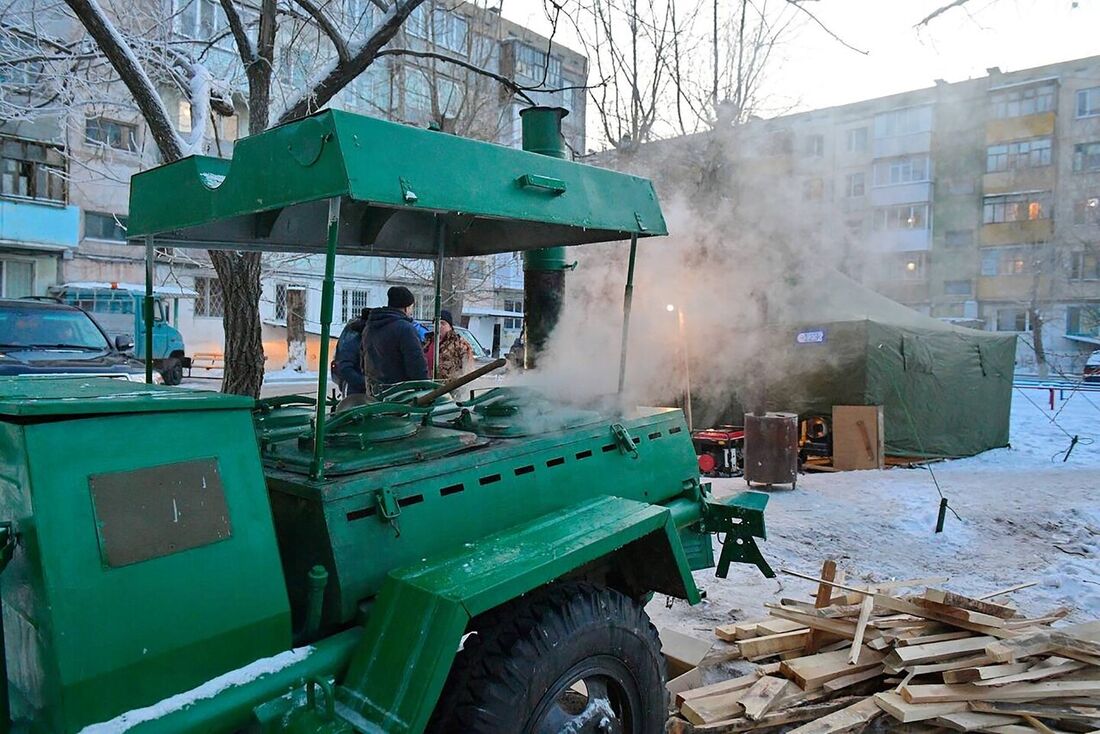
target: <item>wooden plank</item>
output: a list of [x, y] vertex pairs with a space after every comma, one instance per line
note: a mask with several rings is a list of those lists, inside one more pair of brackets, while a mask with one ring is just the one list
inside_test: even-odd
[[[1086, 668], [1084, 663], [1073, 661], [1068, 661], [1061, 664], [1045, 667], [1040, 667], [1029, 670], [1021, 671], [1017, 674], [1013, 674], [1006, 677], [978, 681], [974, 684], [981, 686], [995, 686], [1023, 682], [1043, 680], [1060, 676]], [[1029, 666], [1024, 664], [1025, 668]]]
[[876, 606], [911, 615], [942, 622], [958, 628], [977, 632], [1000, 638], [1012, 638], [1018, 635], [1018, 631], [1004, 628], [1003, 624], [999, 626], [991, 626], [979, 624], [953, 616], [945, 615], [934, 609], [915, 604], [893, 597], [879, 594], [874, 597]]
[[795, 685], [790, 681], [782, 678], [766, 676], [759, 679], [740, 699], [740, 704], [744, 711], [745, 716], [751, 720], [758, 721], [772, 709], [778, 699]]
[[702, 686], [702, 671], [698, 668], [692, 668], [692, 669], [678, 676], [671, 678], [666, 685], [667, 689], [674, 697], [684, 691]]
[[786, 619], [799, 622], [810, 628], [824, 631], [848, 639], [854, 639], [856, 623], [851, 621], [839, 619], [832, 619], [824, 617], [817, 617], [805, 613], [788, 610], [776, 605], [766, 604], [773, 615]]
[[708, 685], [695, 687], [675, 693], [675, 703], [677, 708], [681, 707], [686, 701], [729, 693], [735, 691], [750, 688], [759, 677], [750, 674]]
[[915, 675], [924, 675], [971, 667], [990, 665], [993, 661], [988, 657], [983, 654], [965, 658], [961, 658], [938, 663], [920, 665], [904, 668], [904, 669], [915, 673]]
[[1052, 638], [1059, 648], [1070, 650], [1081, 653], [1091, 657], [1100, 658], [1100, 620], [1055, 629]]
[[965, 630], [927, 635], [910, 638], [900, 639], [897, 641], [897, 645], [902, 647], [963, 639], [974, 636], [972, 632]]
[[832, 408], [833, 467], [842, 470], [858, 470], [881, 469], [885, 467], [883, 440], [883, 406], [857, 406], [837, 405]]
[[951, 685], [943, 684], [928, 684], [909, 686], [902, 690], [902, 695], [909, 703], [934, 703], [976, 700], [997, 701], [1028, 701], [1049, 698], [1088, 697], [1100, 695], [1100, 681], [1056, 681], [1050, 682], [1012, 684], [998, 687], [983, 687], [970, 684]]
[[1050, 630], [1038, 630], [1028, 633], [1024, 633], [1012, 639], [1003, 639], [989, 644], [986, 648], [986, 653], [994, 662], [1011, 662], [1021, 658], [1054, 651], [1056, 646], [1052, 639]]
[[[826, 583], [819, 583], [814, 604], [816, 608], [821, 609], [829, 606], [832, 602], [832, 587]], [[820, 628], [811, 626], [811, 631], [804, 648], [807, 654], [811, 654], [817, 651], [825, 638]], [[834, 559], [826, 559], [823, 564], [821, 575], [822, 580], [830, 582], [836, 579], [837, 566]]]
[[848, 687], [882, 676], [884, 672], [884, 667], [879, 665], [859, 672], [843, 676], [826, 682], [823, 686], [824, 690], [829, 693], [834, 693]]
[[888, 655], [885, 661], [887, 666], [899, 668], [926, 663], [938, 662], [953, 658], [985, 651], [987, 645], [995, 641], [991, 636], [976, 636], [962, 639], [896, 648]]
[[809, 723], [791, 730], [790, 734], [843, 734], [861, 728], [883, 713], [882, 709], [875, 703], [873, 698], [867, 698], [850, 706], [817, 719]]
[[774, 617], [771, 617], [758, 623], [757, 627], [759, 636], [772, 635], [795, 631], [801, 631], [809, 629], [804, 625], [788, 620]]
[[987, 600], [1032, 587], [1036, 586], [1039, 582], [1033, 581], [1019, 584], [992, 592], [988, 594], [978, 597], [979, 600]]
[[659, 632], [659, 636], [662, 646], [662, 652], [666, 657], [669, 675], [677, 676], [687, 672], [698, 665], [710, 650], [713, 644], [709, 641], [693, 637], [668, 628], [662, 628]]
[[927, 588], [923, 596], [930, 601], [976, 612], [1004, 619], [1010, 619], [1016, 616], [1018, 610], [1009, 606], [966, 596], [945, 590], [933, 588]]
[[780, 669], [781, 674], [795, 681], [805, 691], [820, 689], [828, 681], [879, 666], [883, 658], [882, 654], [864, 647], [856, 664], [850, 664], [847, 650], [818, 654], [781, 662]]
[[870, 596], [866, 596], [861, 603], [859, 616], [850, 650], [849, 662], [854, 665], [857, 661], [861, 652], [866, 631], [874, 606], [874, 597]]
[[852, 697], [845, 697], [825, 702], [776, 711], [766, 715], [758, 722], [743, 717], [694, 727], [693, 731], [699, 734], [732, 734], [739, 732], [769, 728], [816, 719], [851, 705], [860, 699]]
[[805, 646], [810, 633], [808, 629], [803, 631], [795, 631], [744, 640], [735, 643], [742, 656], [749, 660], [754, 660], [793, 651], [801, 651]]
[[1004, 627], [1007, 621], [999, 617], [940, 603], [921, 597], [913, 597], [909, 600], [914, 604], [937, 613], [941, 618], [961, 620], [990, 627]]
[[693, 724], [703, 724], [726, 720], [743, 714], [742, 700], [753, 687], [749, 686], [721, 694], [686, 700], [680, 707], [681, 714]]
[[1002, 714], [981, 713], [970, 711], [964, 711], [945, 715], [933, 719], [933, 723], [943, 726], [956, 731], [975, 731], [994, 726], [1001, 726], [1020, 722], [1020, 717]]
[[1025, 672], [1032, 666], [1028, 663], [1017, 663], [1013, 664], [1002, 664], [986, 666], [976, 666], [947, 671], [943, 673], [944, 682], [949, 684], [966, 683], [978, 681], [987, 681], [998, 678], [1004, 678]]
[[962, 712], [967, 710], [967, 703], [915, 704], [907, 702], [898, 694], [891, 691], [875, 694], [874, 699], [877, 705], [896, 720], [905, 723], [925, 721], [949, 714]]
[[1011, 715], [1022, 715], [1026, 714], [1039, 717], [1087, 725], [1100, 729], [1100, 706], [1082, 706], [1057, 703], [1026, 703], [1004, 702], [973, 701], [968, 704], [970, 709], [977, 712], [996, 713]]

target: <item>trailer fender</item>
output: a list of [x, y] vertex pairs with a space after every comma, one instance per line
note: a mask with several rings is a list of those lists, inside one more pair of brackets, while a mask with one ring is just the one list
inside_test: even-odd
[[659, 590], [696, 601], [699, 597], [670, 511], [663, 507], [615, 497], [603, 497], [579, 503], [466, 545], [459, 551], [392, 572], [384, 583], [368, 619], [362, 640], [335, 692], [335, 713], [355, 730], [367, 732], [418, 733], [425, 730], [471, 618], [619, 552], [621, 558], [636, 550], [657, 572], [653, 575]]

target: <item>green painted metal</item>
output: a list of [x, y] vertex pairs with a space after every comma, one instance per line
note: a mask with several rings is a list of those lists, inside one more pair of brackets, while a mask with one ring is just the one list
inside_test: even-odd
[[[511, 526], [605, 494], [659, 505], [683, 496], [697, 502], [693, 516], [684, 516], [684, 523], [698, 521], [703, 507], [696, 460], [681, 410], [645, 409], [626, 419], [602, 417], [600, 421], [556, 431], [550, 414], [517, 414], [517, 419], [536, 418], [543, 432], [529, 437], [488, 439], [473, 432], [441, 427], [446, 421], [420, 427], [414, 437], [368, 445], [329, 443], [325, 482], [309, 479], [304, 459], [309, 453], [309, 441], [290, 440], [268, 444], [263, 455], [294, 618], [300, 620], [306, 608], [306, 580], [313, 565], [324, 565], [331, 574], [325, 608], [326, 625], [350, 623], [358, 614], [360, 601], [378, 594], [389, 570], [443, 554]], [[631, 436], [629, 449], [616, 439], [611, 424], [623, 424]], [[384, 513], [380, 503], [386, 491], [395, 498], [396, 512]], [[363, 563], [364, 558], [385, 558], [385, 564]]]
[[[134, 175], [131, 186], [129, 236], [136, 239], [154, 234], [159, 245], [244, 248], [323, 253], [326, 243], [325, 199], [343, 197], [339, 251], [344, 254], [433, 258], [437, 250], [432, 234], [437, 213], [449, 227], [446, 256], [464, 256], [625, 239], [634, 233], [643, 236], [666, 234], [666, 228], [652, 184], [645, 179], [547, 156], [332, 110], [237, 141], [233, 161], [195, 156]], [[524, 176], [562, 182], [565, 192], [520, 185]]]
[[679, 569], [685, 586], [695, 589], [669, 510], [647, 503], [612, 497], [599, 497], [565, 508], [467, 544], [457, 550], [391, 573], [376, 601], [359, 650], [337, 692], [341, 717], [356, 725], [361, 718], [385, 733], [421, 732], [427, 724], [463, 634], [470, 619], [589, 563], [606, 557], [654, 533], [663, 536], [660, 547], [665, 548]]
[[[323, 368], [319, 370], [316, 402], [318, 406], [324, 406], [326, 398], [330, 343], [331, 323], [333, 312], [335, 260], [340, 228], [341, 200], [334, 197], [328, 203], [327, 234], [320, 320], [321, 326], [319, 363]], [[319, 407], [315, 415], [315, 431], [318, 438], [314, 443], [314, 448], [310, 466], [310, 475], [317, 479], [323, 478], [326, 411]]]
[[145, 292], [143, 304], [145, 355], [145, 382], [153, 385], [154, 355], [153, 343], [154, 331], [154, 304], [153, 269], [154, 265], [153, 252], [153, 241], [151, 237], [145, 237], [145, 263], [146, 273]]
[[724, 500], [706, 500], [700, 530], [725, 534], [722, 551], [715, 574], [722, 578], [727, 578], [729, 566], [735, 562], [756, 565], [767, 578], [774, 578], [775, 574], [756, 543], [755, 538], [766, 539], [764, 513], [769, 497], [765, 492], [745, 491]]
[[622, 394], [625, 388], [627, 356], [630, 320], [632, 307], [634, 273], [635, 269], [637, 249], [637, 236], [631, 236], [627, 274], [624, 295], [623, 323], [621, 336], [618, 384], [618, 394]]
[[[259, 484], [262, 469], [254, 442], [240, 439], [251, 430], [250, 400], [130, 384], [104, 378], [37, 381], [5, 377], [0, 384], [0, 519], [11, 521], [19, 539], [14, 556], [0, 580], [8, 625], [7, 667], [16, 718], [33, 718], [41, 730], [65, 734], [193, 687], [221, 673], [290, 648], [290, 621], [268, 502]], [[159, 537], [172, 537], [176, 528], [220, 529], [174, 550], [158, 546]], [[215, 507], [220, 484], [228, 520], [216, 514], [202, 521], [202, 506]], [[131, 471], [150, 466], [166, 493], [157, 494], [150, 478]], [[183, 467], [201, 467], [202, 480], [184, 480]], [[108, 503], [108, 485], [113, 486], [121, 502]], [[121, 560], [129, 548], [139, 560]]]

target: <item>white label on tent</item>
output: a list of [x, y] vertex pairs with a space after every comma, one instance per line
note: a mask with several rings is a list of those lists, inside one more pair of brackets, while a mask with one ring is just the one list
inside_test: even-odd
[[798, 344], [803, 344], [824, 343], [825, 341], [826, 334], [825, 330], [802, 331], [797, 335], [796, 340]]

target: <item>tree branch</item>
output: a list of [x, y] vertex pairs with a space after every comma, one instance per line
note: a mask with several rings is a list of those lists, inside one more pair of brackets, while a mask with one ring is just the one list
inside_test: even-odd
[[341, 90], [367, 68], [375, 59], [382, 48], [394, 37], [406, 19], [425, 0], [397, 0], [373, 30], [369, 37], [347, 62], [335, 64], [321, 80], [293, 103], [278, 117], [277, 124], [281, 124], [307, 116], [327, 103]]
[[257, 60], [256, 50], [246, 32], [243, 21], [233, 0], [220, 0], [221, 5], [237, 47], [242, 63], [246, 69]]
[[[293, 0], [309, 14], [329, 39], [336, 51], [339, 63], [346, 64], [351, 60], [346, 40], [332, 21], [323, 11], [309, 0]], [[222, 0], [223, 4], [232, 0]]]
[[127, 43], [121, 36], [96, 0], [64, 0], [95, 41], [132, 95], [163, 158], [167, 161], [177, 160], [181, 157], [184, 146], [171, 121], [153, 83]]
[[937, 9], [918, 22], [914, 27], [919, 28], [926, 25], [939, 16], [955, 8], [965, 5], [970, 0], [954, 0], [954, 1]]
[[[863, 55], [869, 55], [868, 51], [860, 49], [850, 44], [833, 31], [820, 20], [814, 13], [809, 10], [802, 4], [804, 0], [785, 0], [792, 6], [796, 8], [808, 17], [822, 30], [836, 41], [845, 47], [853, 51]], [[956, 0], [954, 4], [961, 4], [968, 0]]]

